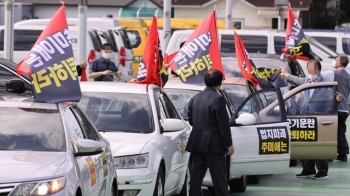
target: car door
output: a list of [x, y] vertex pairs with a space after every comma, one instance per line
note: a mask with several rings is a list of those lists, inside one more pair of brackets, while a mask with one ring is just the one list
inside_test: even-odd
[[111, 187], [113, 179], [113, 173], [115, 172], [115, 168], [113, 166], [114, 162], [109, 161], [114, 159], [113, 158], [113, 157], [107, 143], [103, 140], [98, 137], [100, 137], [96, 129], [89, 121], [83, 112], [78, 108], [74, 108], [73, 110], [80, 122], [83, 131], [86, 135], [88, 140], [89, 139], [94, 140], [99, 142], [103, 145], [104, 149], [104, 153], [103, 151], [98, 158], [98, 156], [95, 157], [95, 161], [98, 165], [97, 174], [98, 178], [98, 182], [101, 184], [100, 189], [98, 195], [102, 195], [109, 194], [107, 190], [111, 190]]
[[[337, 127], [338, 123], [337, 110], [337, 103], [335, 100], [335, 96], [337, 84], [336, 82], [321, 82], [319, 83], [314, 83], [302, 85], [285, 94], [284, 96], [285, 103], [287, 110], [287, 118], [290, 124], [291, 138], [291, 159], [335, 159], [337, 155]], [[318, 95], [319, 107], [315, 110], [310, 110], [306, 115], [304, 111], [304, 107], [311, 107], [311, 101], [307, 103], [307, 97], [312, 90], [314, 95]]]
[[[159, 149], [165, 149], [164, 156], [165, 156], [166, 168], [165, 184], [164, 186], [165, 192], [172, 190], [177, 188], [185, 174], [187, 169], [187, 164], [189, 157], [189, 152], [185, 151], [186, 146], [189, 135], [186, 128], [181, 131], [167, 132], [163, 132], [163, 134], [161, 145]], [[160, 93], [157, 89], [156, 94], [156, 98], [159, 103], [160, 113], [161, 119], [171, 118], [180, 119], [182, 118], [180, 116], [170, 100], [164, 92]]]
[[[101, 154], [90, 156], [82, 156], [76, 157], [76, 161], [79, 169], [80, 174], [77, 175], [81, 177], [83, 195], [99, 195], [100, 191], [102, 185], [101, 174], [103, 174], [103, 168], [102, 164], [100, 160], [102, 159]], [[81, 125], [82, 120], [80, 118], [76, 113], [76, 108], [69, 107], [64, 111], [68, 129], [69, 128], [71, 140], [76, 142], [79, 139], [89, 139], [91, 136], [89, 132], [84, 131]]]
[[[287, 122], [285, 109], [283, 111], [284, 105], [281, 93], [279, 89], [269, 89], [265, 90], [260, 90], [250, 95], [244, 101], [239, 107], [234, 116], [230, 121], [233, 144], [235, 151], [231, 157], [230, 174], [231, 177], [238, 177], [244, 175], [279, 174], [282, 173], [287, 173], [290, 159], [290, 144], [289, 123]], [[274, 112], [272, 105], [269, 101], [274, 96], [274, 102], [281, 106], [282, 110]], [[249, 122], [248, 123], [250, 117], [254, 120]]]

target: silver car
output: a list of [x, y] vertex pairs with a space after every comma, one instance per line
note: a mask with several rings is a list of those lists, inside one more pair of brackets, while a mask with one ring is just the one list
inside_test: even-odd
[[109, 142], [101, 136], [94, 126], [74, 103], [64, 103], [54, 104], [33, 102], [32, 98], [8, 98], [0, 97], [0, 196], [45, 196], [49, 195], [60, 196], [84, 195], [113, 196], [117, 196], [117, 177]]

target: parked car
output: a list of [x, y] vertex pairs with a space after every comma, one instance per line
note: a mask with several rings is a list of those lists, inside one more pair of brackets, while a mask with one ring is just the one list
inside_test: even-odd
[[181, 117], [166, 94], [157, 85], [105, 82], [86, 82], [80, 84], [83, 97], [79, 103], [83, 110], [95, 125], [101, 134], [110, 141], [115, 164], [118, 175], [119, 195], [157, 196], [178, 194], [187, 195], [189, 185], [190, 153], [185, 151], [190, 128]]
[[[228, 176], [230, 190], [234, 192], [245, 192], [247, 184], [247, 175], [251, 176], [251, 181], [258, 183], [259, 179], [258, 175], [269, 174], [282, 174], [288, 172], [290, 156], [290, 152], [289, 148], [290, 140], [289, 125], [285, 116], [285, 111], [281, 110], [280, 113], [272, 113], [271, 110], [268, 110], [269, 104], [266, 98], [267, 95], [277, 97], [276, 102], [280, 102], [282, 107], [284, 107], [281, 93], [279, 89], [270, 89], [266, 90], [261, 90], [247, 97], [240, 105], [237, 110], [234, 111], [232, 102], [225, 91], [221, 90], [220, 93], [226, 100], [228, 113], [230, 120], [231, 132], [233, 144], [235, 151], [232, 156], [227, 158], [228, 168], [229, 173]], [[179, 78], [173, 78], [165, 85], [164, 89], [168, 94], [177, 109], [186, 121], [187, 120], [188, 104], [189, 100], [196, 94], [203, 90], [206, 86], [201, 86], [186, 84], [182, 83]], [[275, 129], [279, 127], [283, 137], [271, 137], [269, 141], [280, 145], [278, 149], [269, 152], [262, 149], [267, 143], [262, 139], [260, 130], [270, 130]], [[214, 192], [209, 170], [207, 172], [202, 185], [208, 187], [209, 192]], [[247, 110], [249, 104], [254, 105], [254, 112]]]
[[[1, 195], [57, 195], [61, 196], [72, 195], [95, 195], [116, 196], [118, 191], [117, 176], [109, 142], [101, 135], [76, 104], [72, 103], [64, 103], [52, 104], [39, 102], [35, 102], [32, 98], [15, 98], [11, 96], [0, 97], [0, 155], [1, 159], [0, 166], [0, 191]], [[19, 83], [9, 84], [16, 85]]]

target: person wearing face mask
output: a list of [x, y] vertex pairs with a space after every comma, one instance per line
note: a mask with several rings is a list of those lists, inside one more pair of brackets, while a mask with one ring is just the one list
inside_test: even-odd
[[[318, 89], [306, 90], [304, 93], [304, 100], [302, 105], [300, 109], [302, 114], [328, 114], [328, 111], [331, 110], [331, 103], [324, 103], [325, 96], [332, 96], [332, 91], [327, 88], [322, 88]], [[316, 60], [310, 60], [307, 65], [308, 74], [308, 78], [300, 78], [296, 76], [291, 75], [283, 69], [280, 70], [280, 75], [284, 76], [287, 80], [289, 82], [296, 85], [301, 85], [309, 83], [318, 82], [327, 82], [327, 79], [323, 78], [321, 74], [321, 63]], [[323, 179], [328, 179], [328, 160], [303, 160], [302, 163], [303, 169], [301, 173], [296, 175], [297, 178], [307, 178], [311, 177], [314, 179], [322, 180]], [[339, 103], [342, 99], [342, 95], [337, 92], [336, 95], [336, 99]], [[318, 172], [316, 173], [315, 165], [316, 165]]]
[[96, 81], [113, 81], [113, 75], [114, 75], [119, 78], [122, 74], [121, 73], [118, 69], [113, 61], [110, 61], [112, 54], [112, 44], [108, 43], [106, 43], [102, 45], [101, 50], [101, 58], [93, 60], [91, 64], [88, 77], [92, 78]]
[[346, 68], [349, 62], [348, 56], [345, 54], [340, 54], [334, 59], [333, 64], [335, 70], [331, 70], [322, 72], [321, 73], [323, 77], [328, 78], [332, 81], [337, 81], [338, 85], [339, 92], [344, 95], [344, 99], [338, 104], [338, 147], [337, 145], [338, 153], [337, 160], [344, 161], [342, 162], [347, 162], [347, 154], [349, 154], [349, 148], [348, 143], [346, 137], [346, 121], [349, 115], [350, 105], [350, 100], [349, 96], [350, 90], [350, 76]]

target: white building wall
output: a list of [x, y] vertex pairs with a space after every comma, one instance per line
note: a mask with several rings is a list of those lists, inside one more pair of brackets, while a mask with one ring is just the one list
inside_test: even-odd
[[[246, 3], [242, 2], [244, 0], [235, 0], [232, 12], [232, 19], [235, 21], [243, 21], [243, 29], [269, 28], [271, 28], [272, 24], [272, 18], [264, 18], [258, 15], [258, 10], [250, 6]], [[192, 18], [205, 19], [214, 8], [215, 4], [217, 11], [217, 18], [221, 20], [225, 20], [226, 12], [226, 0], [220, 0], [212, 4], [202, 8], [192, 8], [194, 7], [189, 8], [177, 7], [175, 9], [175, 17], [180, 18]]]
[[[87, 12], [87, 16], [90, 17], [107, 17], [108, 14], [113, 15], [113, 17], [118, 17], [120, 8], [112, 7], [88, 7]], [[34, 8], [34, 16], [40, 18], [38, 19], [50, 18], [52, 17], [54, 13], [58, 10], [59, 6], [46, 6], [36, 5]], [[66, 16], [69, 18], [77, 18], [78, 16], [78, 6], [66, 6]]]

